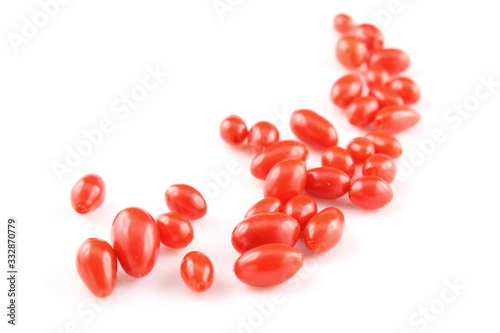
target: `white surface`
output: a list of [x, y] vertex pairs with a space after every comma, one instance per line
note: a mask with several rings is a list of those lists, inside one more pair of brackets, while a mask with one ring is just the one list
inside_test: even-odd
[[[170, 331], [175, 332], [492, 332], [499, 330], [500, 297], [498, 191], [498, 139], [500, 86], [466, 117], [444, 118], [447, 110], [475, 93], [480, 76], [500, 81], [498, 34], [500, 22], [492, 1], [482, 0], [471, 2], [401, 0], [399, 11], [383, 29], [387, 46], [403, 48], [411, 55], [412, 65], [406, 73], [420, 84], [424, 98], [415, 106], [424, 116], [420, 125], [400, 135], [407, 160], [419, 152], [415, 141], [427, 138], [440, 127], [447, 137], [402, 181], [394, 185], [395, 199], [387, 208], [370, 213], [353, 208], [345, 199], [332, 203], [344, 209], [347, 229], [339, 246], [319, 260], [310, 254], [300, 279], [275, 288], [258, 290], [245, 286], [233, 276], [232, 265], [237, 256], [230, 243], [230, 232], [249, 206], [261, 198], [261, 182], [249, 176], [250, 153], [226, 146], [218, 136], [218, 123], [228, 114], [240, 114], [250, 125], [259, 120], [273, 120], [281, 129], [282, 139], [294, 137], [278, 115], [303, 106], [315, 110], [335, 123], [342, 145], [363, 132], [352, 127], [327, 98], [331, 83], [347, 71], [333, 58], [333, 48], [338, 36], [331, 28], [332, 19], [338, 12], [347, 12], [359, 23], [372, 19], [371, 12], [388, 7], [389, 1], [222, 1], [235, 4], [221, 21], [210, 0], [198, 1], [68, 1], [41, 31], [15, 53], [7, 37], [8, 32], [20, 33], [24, 17], [30, 17], [41, 9], [36, 1], [3, 1], [0, 6], [1, 35], [0, 88], [1, 209], [2, 233], [8, 216], [16, 216], [19, 224], [19, 271], [18, 326], [7, 331], [44, 332]], [[224, 171], [229, 163], [238, 163], [237, 174], [210, 199], [208, 216], [194, 223], [196, 240], [185, 250], [172, 251], [162, 248], [156, 267], [146, 278], [135, 280], [125, 277], [119, 267], [119, 286], [108, 301], [98, 303], [80, 282], [74, 263], [75, 250], [88, 236], [109, 239], [109, 229], [116, 212], [127, 206], [141, 206], [155, 216], [167, 210], [162, 194], [172, 183], [189, 183], [203, 190], [212, 181], [210, 174]], [[201, 250], [212, 258], [217, 275], [212, 289], [203, 294], [194, 294], [185, 287], [178, 274], [179, 261], [188, 250]], [[98, 211], [79, 217], [69, 206], [69, 191], [77, 178], [92, 171], [104, 177], [108, 189], [105, 203]], [[96, 128], [104, 117], [112, 119], [114, 127], [81, 163], [59, 181], [51, 166], [54, 161], [64, 162], [67, 145], [74, 148], [84, 137], [81, 131]], [[142, 82], [148, 66], [170, 72], [168, 77], [122, 120], [112, 109], [113, 102]], [[425, 324], [413, 313], [430, 305], [443, 312]], [[260, 313], [254, 302], [269, 302], [273, 293], [282, 293], [271, 312]], [[467, 286], [451, 301], [446, 280]], [[6, 303], [6, 281], [2, 278], [1, 305]], [[317, 152], [308, 161], [309, 168], [320, 164]], [[5, 267], [5, 238], [2, 239], [1, 267]], [[450, 303], [440, 310], [442, 293]], [[8, 326], [2, 305], [2, 330]], [[242, 319], [256, 327], [239, 328]]]

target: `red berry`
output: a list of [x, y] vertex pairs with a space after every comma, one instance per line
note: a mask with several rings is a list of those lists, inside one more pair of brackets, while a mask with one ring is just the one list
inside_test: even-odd
[[357, 74], [348, 74], [338, 79], [333, 85], [330, 92], [330, 96], [333, 103], [339, 107], [345, 109], [356, 97], [361, 96], [363, 88], [362, 82], [360, 76]]
[[103, 202], [105, 198], [106, 188], [103, 179], [99, 175], [93, 174], [87, 174], [79, 179], [72, 188], [70, 198], [73, 209], [80, 214], [86, 214], [98, 208]]
[[347, 148], [348, 151], [356, 163], [363, 163], [366, 159], [375, 154], [375, 147], [372, 142], [365, 138], [361, 137], [358, 137], [353, 139], [348, 143]]
[[402, 147], [400, 143], [394, 136], [389, 133], [382, 132], [378, 131], [373, 131], [366, 134], [365, 137], [368, 141], [372, 143], [375, 148], [376, 153], [384, 154], [392, 158], [398, 158], [402, 153]]
[[191, 186], [184, 184], [177, 184], [171, 186], [166, 190], [165, 195], [166, 204], [170, 210], [183, 216], [190, 220], [194, 220], [199, 219], [205, 215], [207, 210], [207, 206], [205, 200], [200, 192]]
[[273, 212], [282, 212], [283, 210], [283, 206], [281, 202], [278, 198], [274, 197], [268, 197], [261, 200], [256, 203], [246, 212], [245, 217], [246, 218], [247, 218], [256, 214], [262, 213]]
[[387, 82], [387, 86], [397, 92], [402, 98], [405, 104], [412, 104], [416, 102], [420, 99], [420, 90], [417, 84], [412, 80], [406, 77], [395, 77]]
[[347, 108], [346, 111], [347, 116], [350, 123], [355, 126], [362, 127], [368, 126], [372, 121], [376, 113], [379, 109], [379, 103], [375, 97], [369, 96], [362, 96], [360, 97], [356, 97]]
[[223, 120], [220, 126], [220, 134], [223, 140], [227, 143], [231, 145], [238, 145], [242, 143], [247, 136], [247, 128], [245, 123], [242, 118], [236, 115], [230, 115]]
[[382, 154], [375, 154], [366, 160], [362, 168], [362, 174], [366, 176], [366, 175], [370, 175], [377, 176], [381, 178], [388, 183], [391, 183], [394, 179], [396, 175], [397, 170], [396, 165], [393, 160], [389, 156]]
[[159, 215], [156, 220], [160, 241], [164, 245], [171, 248], [184, 248], [191, 243], [194, 237], [194, 231], [191, 222], [180, 214], [169, 212]]
[[418, 123], [421, 117], [416, 111], [407, 106], [401, 105], [396, 105], [392, 106], [388, 106], [381, 109], [377, 112], [374, 118], [373, 123], [376, 129], [379, 130], [389, 131], [390, 132], [395, 133], [403, 131], [413, 126]]
[[322, 152], [321, 158], [321, 162], [322, 166], [327, 167], [331, 167], [336, 168], [343, 171], [350, 177], [354, 176], [355, 168], [355, 164], [353, 159], [350, 153], [345, 149], [341, 147], [333, 146], [326, 149]]
[[338, 32], [342, 33], [346, 33], [350, 31], [354, 26], [353, 19], [352, 21], [351, 17], [345, 14], [339, 14], [335, 16], [334, 21], [334, 27]]
[[409, 67], [410, 61], [409, 56], [404, 52], [398, 49], [383, 49], [374, 53], [371, 57], [369, 63], [370, 66], [379, 65], [383, 67], [387, 70], [390, 75], [394, 75], [399, 73], [403, 71]]
[[116, 284], [117, 263], [115, 253], [113, 249], [106, 241], [95, 238], [89, 238], [81, 244], [77, 252], [76, 261], [77, 270], [80, 277], [89, 290], [97, 297], [106, 297], [112, 294], [115, 288]]
[[193, 251], [186, 254], [181, 262], [180, 271], [180, 275], [184, 282], [192, 291], [199, 292], [203, 292], [207, 290], [212, 286], [214, 278], [214, 271], [212, 262], [203, 252]]
[[286, 203], [290, 198], [303, 192], [306, 182], [307, 174], [305, 164], [302, 160], [284, 160], [275, 165], [268, 174], [264, 183], [264, 197], [276, 197], [280, 199], [282, 203]]
[[241, 221], [233, 230], [231, 239], [233, 247], [241, 254], [251, 249], [264, 244], [275, 243], [281, 243], [294, 246], [298, 239], [300, 234], [300, 224], [292, 217], [283, 213], [278, 213], [260, 213], [249, 217]]
[[295, 135], [304, 143], [314, 148], [320, 149], [324, 149], [328, 147], [337, 145], [338, 138], [336, 130], [330, 122], [315, 112], [307, 109], [301, 109], [293, 112], [290, 118], [290, 126]]
[[353, 182], [349, 191], [349, 197], [354, 204], [365, 209], [377, 209], [385, 206], [392, 200], [393, 194], [390, 185], [379, 177], [375, 176], [362, 176]]
[[303, 262], [303, 256], [301, 252], [285, 244], [275, 243], [263, 245], [256, 247], [241, 255], [236, 261], [234, 265], [234, 271], [237, 278], [244, 283], [256, 287], [271, 287], [285, 282], [295, 275], [302, 266]]
[[337, 43], [336, 48], [336, 54], [337, 58], [342, 65], [349, 69], [355, 69], [359, 67], [364, 63], [368, 56], [368, 52], [366, 44], [362, 40], [355, 36], [349, 35], [345, 35], [340, 38]]
[[305, 227], [304, 232], [304, 242], [307, 248], [312, 251], [318, 253], [327, 251], [334, 247], [340, 240], [343, 233], [344, 225], [344, 215], [340, 210], [334, 207], [329, 207], [321, 211], [311, 218]]
[[266, 121], [260, 121], [253, 125], [250, 129], [248, 133], [248, 143], [250, 147], [254, 149], [254, 151], [258, 153], [273, 143], [277, 142], [279, 139], [279, 132], [275, 125]]
[[350, 183], [350, 177], [344, 172], [338, 169], [330, 167], [319, 167], [307, 171], [307, 180], [305, 188], [305, 191], [313, 197], [325, 199], [336, 199], [348, 192]]
[[155, 264], [157, 257], [160, 243], [158, 231], [156, 223], [153, 217], [143, 209], [135, 207], [131, 207], [122, 210], [118, 213], [113, 222], [111, 229], [111, 234], [112, 244], [117, 258], [123, 269], [128, 275], [138, 278], [146, 276], [151, 271]]

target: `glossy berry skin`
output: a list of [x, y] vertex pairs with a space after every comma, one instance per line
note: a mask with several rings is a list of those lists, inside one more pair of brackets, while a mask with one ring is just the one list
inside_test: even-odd
[[340, 33], [345, 34], [343, 33], [348, 33], [354, 27], [354, 23], [351, 17], [345, 14], [339, 14], [334, 17], [334, 28]]
[[223, 120], [220, 125], [220, 134], [223, 140], [227, 143], [231, 145], [240, 145], [246, 139], [247, 135], [247, 127], [245, 123], [242, 118], [236, 115], [230, 115]]
[[371, 24], [360, 24], [353, 29], [353, 35], [360, 39], [365, 44], [367, 48], [370, 53], [383, 49], [384, 40], [382, 32], [375, 26]]
[[178, 184], [170, 186], [166, 191], [165, 196], [166, 204], [171, 211], [182, 215], [190, 220], [195, 220], [199, 219], [205, 215], [207, 211], [207, 207], [206, 202], [201, 193], [193, 187], [185, 184]]
[[412, 104], [416, 102], [420, 99], [420, 90], [417, 84], [412, 80], [406, 77], [394, 77], [387, 82], [387, 86], [394, 90], [400, 95], [403, 100], [405, 104]]
[[366, 139], [372, 143], [375, 148], [376, 153], [384, 154], [392, 158], [398, 158], [402, 153], [402, 147], [398, 139], [393, 136], [392, 134], [384, 132], [376, 131], [371, 131], [373, 132], [368, 132], [365, 136]]
[[204, 253], [197, 251], [191, 251], [184, 256], [180, 266], [180, 275], [185, 284], [194, 292], [203, 292], [207, 290], [212, 286], [214, 278], [214, 269], [211, 261]]
[[404, 52], [398, 49], [383, 49], [374, 53], [370, 58], [369, 64], [370, 66], [379, 65], [383, 67], [388, 71], [389, 75], [395, 75], [403, 71], [408, 68], [410, 64], [410, 60], [408, 55]]
[[321, 155], [321, 165], [325, 167], [331, 167], [336, 168], [343, 171], [350, 177], [354, 176], [355, 168], [355, 163], [350, 153], [344, 148], [336, 146], [332, 146], [324, 150]]
[[347, 150], [350, 154], [356, 163], [361, 163], [365, 162], [368, 158], [376, 153], [375, 148], [372, 142], [365, 138], [361, 137], [358, 137], [353, 139], [349, 142], [347, 146]]
[[385, 206], [393, 199], [393, 193], [390, 185], [379, 177], [375, 176], [362, 176], [353, 182], [349, 191], [349, 197], [354, 204], [365, 209], [377, 209]]
[[397, 169], [396, 165], [393, 160], [393, 159], [383, 154], [376, 154], [366, 160], [362, 167], [362, 174], [365, 176], [370, 175], [377, 176], [381, 178], [388, 183], [391, 183], [394, 179], [396, 175]]
[[245, 219], [238, 223], [232, 233], [231, 241], [234, 248], [241, 254], [251, 249], [264, 244], [275, 243], [282, 243], [290, 246], [294, 246], [300, 235], [300, 224], [292, 217], [283, 213], [260, 213]]
[[95, 238], [89, 238], [81, 244], [77, 252], [76, 261], [77, 270], [80, 277], [89, 290], [96, 296], [102, 298], [111, 295], [115, 288], [116, 284], [117, 263], [115, 253], [113, 249], [106, 241]]
[[279, 141], [279, 132], [275, 125], [269, 122], [265, 121], [260, 121], [253, 125], [250, 129], [248, 133], [247, 140], [250, 147], [257, 153], [258, 153], [271, 144]]
[[290, 126], [294, 134], [304, 143], [313, 148], [320, 149], [324, 149], [328, 147], [337, 145], [338, 139], [336, 130], [330, 122], [315, 112], [307, 109], [301, 109], [293, 112], [290, 118]]
[[303, 236], [306, 247], [313, 252], [319, 253], [327, 251], [333, 248], [340, 241], [344, 228], [344, 214], [337, 208], [333, 207], [329, 207], [324, 209], [311, 218], [305, 227]]
[[283, 212], [283, 206], [281, 202], [278, 198], [274, 197], [268, 197], [259, 201], [252, 206], [250, 208], [245, 214], [245, 218], [247, 218], [256, 214], [263, 213]]
[[387, 70], [383, 67], [379, 65], [372, 65], [374, 66], [369, 66], [364, 74], [365, 81], [368, 86], [369, 87], [386, 85], [389, 80], [389, 74]]
[[397, 133], [405, 130], [413, 126], [418, 123], [421, 117], [416, 111], [411, 108], [407, 106], [401, 105], [391, 106], [385, 107], [379, 110], [375, 116], [373, 122], [374, 125], [377, 130], [386, 131], [393, 133]]
[[254, 157], [251, 163], [250, 171], [253, 176], [259, 179], [265, 180], [271, 168], [279, 162], [288, 159], [299, 159], [305, 161], [309, 153], [307, 148], [303, 143], [293, 140], [286, 140], [284, 141], [280, 141], [270, 145]]
[[380, 109], [387, 106], [398, 105], [402, 105], [404, 104], [403, 100], [397, 92], [390, 88], [385, 86], [373, 86], [370, 90], [370, 95], [374, 97], [379, 103]]
[[302, 193], [305, 187], [307, 175], [305, 164], [302, 160], [284, 160], [275, 165], [268, 174], [264, 183], [264, 197], [276, 197], [280, 199], [282, 203], [286, 203], [291, 197]]
[[128, 275], [138, 278], [146, 276], [153, 268], [157, 258], [160, 243], [158, 230], [154, 218], [143, 209], [135, 207], [129, 207], [119, 212], [113, 222], [111, 229], [111, 243], [115, 251], [116, 256], [123, 269]]
[[307, 171], [307, 180], [305, 190], [308, 194], [316, 198], [327, 199], [335, 199], [342, 196], [348, 192], [350, 183], [350, 177], [344, 172], [338, 169], [330, 167], [319, 167]]
[[160, 241], [164, 245], [170, 248], [184, 248], [190, 244], [194, 237], [194, 231], [191, 222], [183, 216], [179, 214], [171, 212], [167, 212], [158, 216], [156, 220]]
[[362, 40], [355, 36], [349, 35], [343, 35], [338, 41], [336, 47], [336, 54], [337, 58], [342, 65], [349, 69], [355, 69], [359, 67], [364, 63], [368, 56], [368, 50], [366, 44]]
[[307, 195], [298, 195], [289, 199], [286, 203], [284, 207], [284, 213], [294, 218], [299, 224], [302, 231], [305, 226], [312, 216], [314, 216], [317, 212], [317, 205], [314, 199]]
[[378, 100], [374, 97], [370, 96], [361, 96], [355, 98], [349, 105], [346, 110], [346, 114], [349, 121], [353, 126], [362, 127], [368, 126], [374, 118], [376, 113], [379, 109], [379, 104]]
[[79, 179], [72, 188], [70, 196], [71, 205], [76, 212], [80, 214], [86, 214], [98, 208], [103, 202], [105, 198], [106, 188], [103, 179], [99, 175], [93, 174], [87, 174]]
[[333, 103], [340, 108], [344, 109], [357, 97], [361, 96], [363, 88], [363, 85], [360, 76], [357, 74], [349, 74], [340, 78], [333, 84], [330, 92], [330, 96]]
[[275, 243], [270, 243], [256, 247], [240, 256], [236, 261], [234, 265], [234, 273], [239, 280], [248, 285], [258, 287], [269, 287], [281, 284], [293, 277], [300, 269], [303, 263], [303, 254], [298, 250], [285, 244]]

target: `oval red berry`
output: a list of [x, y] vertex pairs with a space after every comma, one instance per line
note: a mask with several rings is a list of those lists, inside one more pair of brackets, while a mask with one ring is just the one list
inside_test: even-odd
[[264, 244], [273, 243], [281, 243], [294, 246], [298, 239], [300, 234], [300, 225], [295, 219], [287, 214], [274, 212], [276, 213], [260, 213], [247, 218], [238, 223], [232, 233], [231, 239], [233, 247], [241, 254], [253, 248]]
[[285, 160], [275, 165], [268, 174], [264, 183], [264, 197], [276, 197], [280, 199], [282, 203], [286, 203], [291, 197], [302, 193], [305, 187], [307, 174], [305, 164], [302, 160]]
[[165, 200], [169, 209], [174, 212], [182, 215], [190, 220], [194, 220], [199, 219], [205, 215], [207, 211], [206, 201], [200, 192], [192, 186], [184, 184], [177, 184], [169, 187], [165, 193]]
[[293, 112], [290, 119], [290, 125], [293, 132], [301, 141], [310, 146], [317, 149], [323, 149], [337, 145], [338, 138], [336, 130], [330, 122], [315, 112], [307, 109], [301, 109]]
[[93, 174], [87, 174], [79, 179], [72, 188], [70, 198], [73, 209], [80, 214], [86, 214], [98, 208], [104, 202], [106, 190], [104, 181], [99, 175]]
[[117, 262], [115, 253], [113, 249], [106, 241], [95, 238], [89, 238], [81, 244], [77, 252], [76, 261], [77, 270], [80, 277], [89, 290], [97, 297], [106, 297], [112, 294], [115, 288], [116, 284]]
[[123, 270], [130, 276], [138, 278], [146, 276], [152, 269], [155, 265], [158, 253], [160, 241], [156, 222], [152, 216], [143, 209], [135, 207], [131, 207], [122, 210], [118, 213], [113, 222], [111, 229], [111, 235], [112, 245], [115, 251], [116, 256]]
[[344, 228], [344, 215], [338, 208], [330, 207], [321, 211], [311, 218], [304, 230], [304, 242], [307, 248], [312, 251], [318, 253], [327, 251], [334, 247], [340, 240], [342, 236]]
[[281, 284], [293, 277], [300, 269], [303, 263], [303, 254], [298, 250], [285, 244], [273, 243], [263, 245], [256, 247], [241, 255], [236, 261], [234, 267], [234, 273], [239, 280], [248, 285], [258, 287], [269, 287]]
[[307, 171], [307, 180], [305, 188], [305, 191], [310, 195], [317, 198], [328, 199], [335, 199], [342, 196], [348, 192], [350, 183], [350, 178], [344, 171], [331, 167], [319, 167]]

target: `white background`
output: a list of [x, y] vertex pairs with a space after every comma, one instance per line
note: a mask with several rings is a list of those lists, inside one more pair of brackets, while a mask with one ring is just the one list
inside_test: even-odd
[[[306, 264], [299, 279], [271, 289], [252, 289], [236, 279], [231, 269], [237, 254], [230, 245], [230, 233], [250, 205], [262, 197], [261, 182], [249, 175], [250, 152], [232, 148], [223, 143], [218, 133], [219, 122], [228, 114], [240, 114], [250, 125], [259, 120], [273, 121], [281, 130], [282, 139], [294, 138], [287, 126], [287, 113], [296, 108], [311, 108], [329, 119], [338, 129], [341, 146], [364, 132], [350, 126], [342, 112], [331, 104], [328, 95], [331, 84], [346, 72], [332, 55], [338, 34], [332, 30], [332, 18], [339, 12], [347, 12], [359, 23], [374, 20], [373, 13], [388, 8], [390, 1], [302, 1], [224, 0], [234, 5], [220, 17], [210, 1], [69, 1], [16, 52], [8, 37], [20, 33], [25, 22], [41, 10], [37, 1], [2, 1], [0, 8], [0, 115], [2, 268], [6, 262], [5, 230], [8, 215], [18, 218], [19, 248], [18, 327], [6, 325], [6, 279], [1, 284], [1, 330], [28, 332], [96, 332], [123, 331], [214, 332], [499, 332], [500, 294], [498, 192], [498, 147], [500, 88], [497, 84], [487, 98], [474, 105], [476, 88], [481, 84], [480, 77], [500, 82], [498, 34], [500, 23], [493, 1], [401, 1], [396, 14], [382, 24], [387, 46], [398, 47], [410, 53], [412, 64], [406, 73], [420, 84], [423, 98], [415, 107], [424, 117], [416, 127], [398, 136], [404, 145], [404, 155], [398, 162], [405, 175], [394, 186], [395, 200], [380, 211], [362, 211], [353, 207], [346, 198], [326, 204], [339, 206], [347, 216], [343, 241], [330, 253], [317, 257], [307, 254]], [[208, 215], [194, 224], [196, 238], [187, 249], [173, 251], [162, 247], [155, 269], [146, 277], [138, 280], [126, 277], [119, 267], [119, 282], [114, 294], [106, 301], [96, 300], [80, 281], [73, 263], [77, 247], [89, 236], [109, 240], [110, 226], [116, 213], [127, 206], [141, 206], [155, 216], [166, 211], [163, 193], [173, 183], [188, 183], [204, 191], [211, 188]], [[79, 177], [90, 172], [101, 174], [107, 185], [107, 198], [100, 209], [83, 217], [75, 213], [69, 205], [69, 190]], [[204, 294], [191, 293], [180, 279], [178, 269], [182, 256], [190, 250], [204, 251], [216, 266], [214, 286]], [[90, 153], [59, 180], [53, 169], [54, 162], [65, 163], [68, 146], [74, 149], [86, 137], [81, 133], [94, 129], [107, 117], [115, 126]], [[148, 66], [170, 73], [168, 77], [127, 115], [113, 112], [113, 103], [142, 83]], [[238, 166], [227, 182], [216, 185], [211, 175], [224, 173], [229, 163]], [[466, 102], [475, 109], [460, 116], [449, 109]], [[444, 131], [445, 142], [428, 143], [434, 131]], [[425, 320], [417, 312], [430, 306], [437, 315]], [[307, 167], [319, 166], [319, 153], [311, 153]], [[446, 289], [451, 282], [465, 287], [454, 294]], [[416, 144], [428, 140], [424, 149]], [[267, 308], [258, 311], [257, 302]]]

